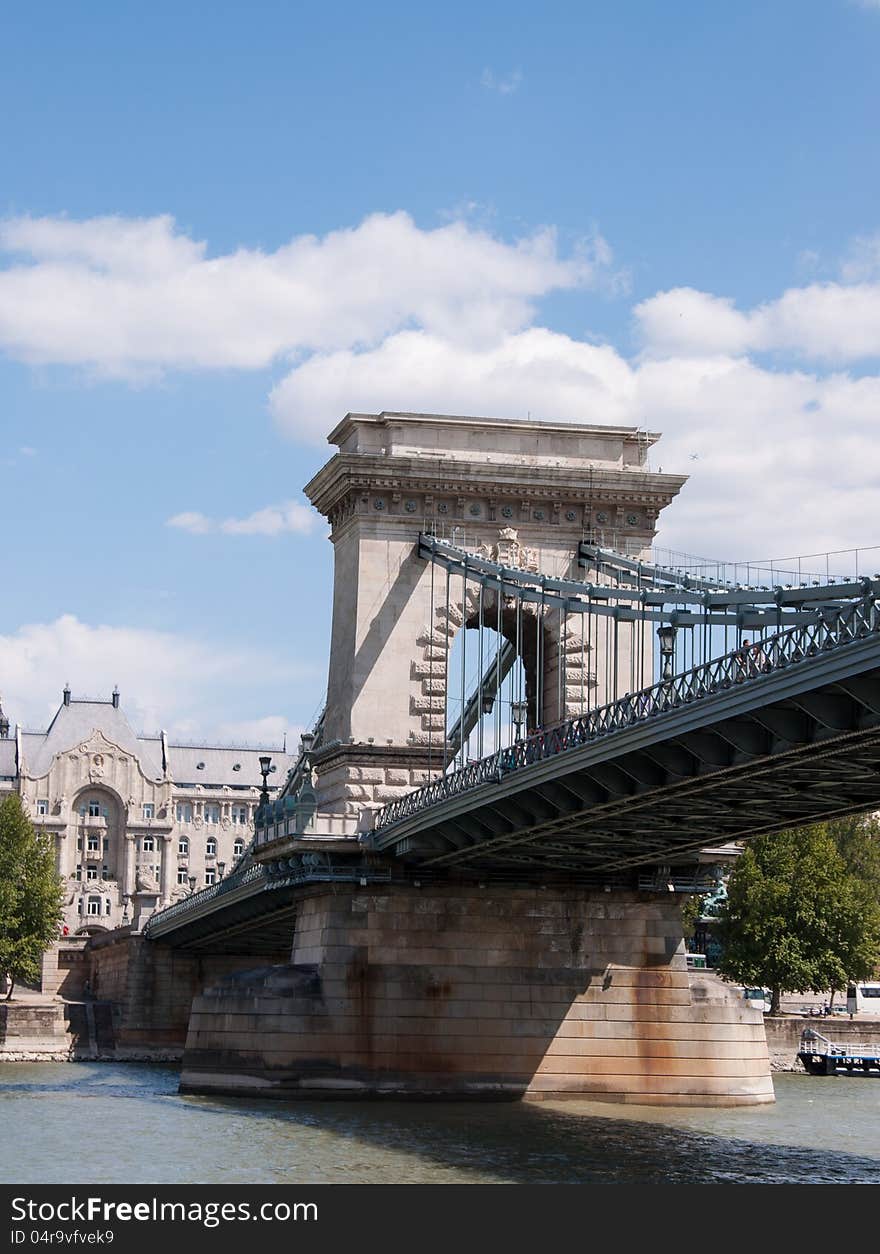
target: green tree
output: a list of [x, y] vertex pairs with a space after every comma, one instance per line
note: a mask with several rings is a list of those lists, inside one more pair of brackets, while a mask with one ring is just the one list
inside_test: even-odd
[[39, 978], [42, 954], [57, 934], [62, 912], [62, 884], [55, 871], [53, 854], [48, 838], [35, 832], [17, 794], [10, 794], [0, 804], [0, 972], [11, 978], [7, 1001], [11, 996], [16, 981], [34, 982]]
[[684, 939], [690, 940], [694, 937], [700, 917], [704, 895], [694, 894], [685, 898], [681, 910]]
[[880, 902], [880, 820], [873, 814], [853, 816], [827, 822], [825, 826], [828, 833], [834, 841], [848, 870], [864, 882]]
[[723, 951], [718, 967], [721, 973], [744, 983], [771, 988], [771, 1012], [778, 1012], [781, 992], [817, 992], [842, 988], [848, 980], [870, 977], [880, 954], [880, 906], [869, 882], [852, 872], [824, 823], [799, 829], [789, 829], [753, 838], [739, 859], [728, 881], [728, 898], [719, 915], [718, 931]]

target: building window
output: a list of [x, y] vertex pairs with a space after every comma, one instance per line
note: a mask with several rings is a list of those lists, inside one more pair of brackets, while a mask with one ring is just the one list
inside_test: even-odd
[[178, 843], [178, 855], [185, 856], [189, 854], [189, 839], [186, 837], [180, 837]]
[[237, 858], [241, 856], [244, 850], [244, 842], [240, 837], [234, 841], [233, 848], [233, 856]]
[[142, 838], [141, 847], [143, 852], [153, 852], [155, 849], [155, 839], [151, 836], [145, 836]]
[[206, 846], [205, 851], [207, 857], [215, 856], [217, 851], [217, 843], [215, 838], [209, 837], [206, 842]]
[[88, 813], [89, 817], [99, 817], [101, 812], [100, 803], [96, 800], [91, 800], [88, 804]]
[[96, 853], [101, 851], [101, 842], [99, 837], [91, 835], [89, 835], [87, 839], [87, 851], [91, 853]]
[[248, 809], [246, 805], [233, 805], [231, 809], [232, 824], [246, 825], [248, 820]]
[[105, 915], [111, 915], [111, 902], [108, 897], [105, 901]]
[[106, 880], [110, 879], [110, 873], [108, 865], [104, 864], [102, 867], [102, 879]]
[[185, 865], [181, 867], [178, 867], [177, 874], [177, 883], [180, 885], [186, 885], [188, 882], [188, 869]]
[[38, 799], [36, 803], [36, 809], [37, 815], [49, 815], [49, 803], [48, 799]]
[[176, 806], [176, 814], [177, 822], [189, 824], [192, 820], [192, 804], [188, 802], [178, 802]]
[[205, 882], [206, 886], [214, 885], [216, 878], [216, 872], [212, 867], [205, 870]]
[[97, 866], [90, 864], [87, 867], [87, 880], [92, 881], [98, 879], [98, 871]]
[[87, 900], [86, 914], [90, 916], [101, 916], [102, 899], [97, 896], [90, 896]]
[[204, 815], [206, 824], [219, 824], [220, 820], [220, 808], [219, 804], [206, 804], [204, 808]]
[[109, 838], [104, 838], [103, 843], [103, 850], [104, 854], [108, 854], [110, 847], [110, 842]]
[[143, 815], [143, 820], [150, 820], [154, 818], [154, 803], [144, 803], [142, 807]]
[[77, 851], [81, 851], [83, 847], [83, 841], [81, 836], [77, 838]]

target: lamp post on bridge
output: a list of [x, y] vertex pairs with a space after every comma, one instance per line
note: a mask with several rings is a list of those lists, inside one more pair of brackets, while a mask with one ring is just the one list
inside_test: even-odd
[[[677, 628], [673, 625], [664, 625], [657, 628], [657, 633], [662, 664], [661, 678], [663, 683], [668, 685], [672, 678], [673, 672], [673, 660]], [[670, 693], [668, 686], [663, 693], [663, 704], [664, 708], [668, 705]]]
[[528, 703], [525, 701], [513, 701], [511, 704], [511, 714], [516, 730], [516, 739], [518, 742], [521, 738], [521, 728], [527, 719], [528, 713]]
[[269, 801], [268, 784], [268, 775], [270, 772], [271, 760], [271, 756], [266, 755], [259, 758], [262, 781], [262, 785], [260, 797], [260, 807], [267, 805]]
[[672, 678], [672, 659], [674, 654], [675, 640], [677, 629], [674, 625], [663, 625], [657, 629], [657, 633], [662, 664], [662, 672], [661, 677], [664, 681]]

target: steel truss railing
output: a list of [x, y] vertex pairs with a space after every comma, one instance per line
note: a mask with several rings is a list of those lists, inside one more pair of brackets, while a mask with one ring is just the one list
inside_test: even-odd
[[880, 602], [870, 599], [843, 607], [833, 618], [790, 628], [753, 645], [740, 648], [568, 721], [533, 735], [404, 796], [374, 814], [372, 835], [441, 803], [486, 784], [497, 784], [512, 772], [588, 744], [604, 736], [640, 724], [701, 699], [766, 676], [880, 632]]
[[861, 578], [847, 583], [806, 585], [797, 587], [755, 588], [714, 586], [680, 577], [673, 584], [674, 573], [583, 544], [579, 554], [597, 562], [599, 572], [617, 582], [590, 582], [556, 577], [502, 565], [478, 553], [469, 552], [423, 532], [418, 543], [418, 555], [471, 582], [547, 609], [561, 609], [567, 614], [590, 614], [623, 622], [670, 622], [682, 627], [711, 625], [766, 630], [796, 623], [814, 623], [842, 612], [857, 599], [880, 596], [880, 579]]
[[[716, 604], [759, 603], [785, 603], [798, 604], [826, 599], [849, 598], [867, 595], [871, 586], [880, 583], [880, 575], [830, 576], [821, 579], [809, 574], [807, 583], [792, 572], [768, 571], [772, 577], [769, 584], [762, 584], [715, 579], [631, 557], [586, 541], [581, 541], [578, 552], [578, 565], [594, 569], [619, 581], [636, 587], [656, 586], [711, 594], [710, 599]], [[783, 578], [794, 578], [794, 582], [782, 582]]]

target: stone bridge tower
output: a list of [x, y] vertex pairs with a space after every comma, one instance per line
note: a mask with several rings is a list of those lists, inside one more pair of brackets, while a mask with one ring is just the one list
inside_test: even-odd
[[[477, 626], [477, 605], [456, 584], [448, 601], [444, 573], [417, 555], [418, 533], [429, 530], [462, 547], [492, 555], [508, 565], [524, 565], [556, 577], [577, 576], [578, 542], [586, 537], [636, 556], [646, 554], [655, 534], [658, 515], [683, 486], [684, 477], [649, 472], [648, 450], [658, 437], [637, 428], [408, 413], [386, 412], [347, 415], [327, 438], [339, 449], [304, 489], [309, 499], [329, 521], [336, 558], [328, 693], [323, 745], [315, 757], [319, 811], [354, 816], [370, 805], [383, 804], [424, 783], [442, 769], [449, 643], [462, 625]], [[610, 698], [602, 675], [591, 670], [580, 627], [547, 620], [541, 648], [520, 651], [530, 686], [530, 723], [545, 726]], [[483, 622], [494, 622], [497, 607], [483, 605]], [[593, 641], [596, 656], [605, 656], [602, 638]], [[535, 682], [537, 665], [543, 667], [543, 684]]]

